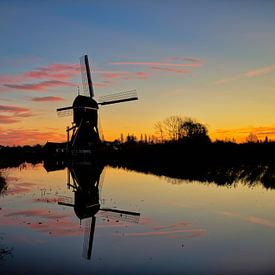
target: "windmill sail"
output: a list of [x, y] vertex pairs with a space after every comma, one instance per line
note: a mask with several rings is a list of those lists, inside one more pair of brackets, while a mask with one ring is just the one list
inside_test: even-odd
[[83, 244], [82, 257], [86, 259], [90, 260], [91, 258], [93, 243], [94, 233], [95, 229], [96, 217], [93, 217], [86, 220], [86, 222], [84, 232], [84, 240]]
[[94, 93], [92, 81], [90, 69], [89, 64], [88, 57], [89, 56], [85, 55], [84, 56], [80, 58], [80, 63], [82, 79], [83, 87], [83, 91], [85, 95], [89, 95], [90, 97], [94, 97]]
[[119, 93], [112, 94], [99, 97], [98, 104], [103, 105], [107, 105], [112, 104], [129, 101], [136, 100], [138, 100], [138, 98], [136, 90], [132, 90], [128, 91]]
[[101, 208], [100, 211], [100, 215], [105, 218], [108, 219], [117, 220], [126, 222], [131, 223], [139, 223], [140, 213], [128, 211], [115, 209], [105, 208]]
[[71, 115], [72, 114], [73, 108], [74, 107], [71, 106], [67, 107], [59, 108], [58, 107], [57, 112], [58, 117], [62, 117]]

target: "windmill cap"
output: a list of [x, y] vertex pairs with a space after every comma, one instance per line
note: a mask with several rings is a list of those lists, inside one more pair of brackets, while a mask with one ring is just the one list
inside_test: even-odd
[[73, 103], [73, 107], [85, 107], [98, 108], [98, 104], [97, 103], [93, 98], [81, 95], [78, 95], [75, 99]]

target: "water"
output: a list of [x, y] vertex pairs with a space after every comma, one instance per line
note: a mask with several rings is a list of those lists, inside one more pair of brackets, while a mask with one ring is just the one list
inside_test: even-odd
[[[5, 169], [3, 173], [7, 181], [7, 190], [0, 196], [0, 256], [0, 274], [176, 274], [275, 274], [275, 190], [267, 189], [260, 184], [256, 184], [252, 187], [236, 181], [231, 187], [207, 183], [183, 180], [176, 180], [109, 167], [105, 167], [98, 180], [102, 167], [94, 168], [85, 165], [71, 168], [70, 181], [72, 187], [68, 188], [68, 169], [49, 172], [40, 164], [35, 166], [27, 165], [16, 168]], [[95, 214], [97, 206], [92, 206], [99, 199], [101, 209], [108, 208], [140, 213], [135, 215], [99, 211]], [[85, 200], [89, 202], [90, 209], [83, 210], [83, 205], [78, 205]], [[83, 199], [83, 193], [91, 193], [89, 198]], [[99, 187], [90, 187], [98, 183]], [[86, 218], [80, 220], [78, 215]]]

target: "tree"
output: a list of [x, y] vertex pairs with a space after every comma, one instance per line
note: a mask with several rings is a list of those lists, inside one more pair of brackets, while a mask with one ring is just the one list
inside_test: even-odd
[[207, 127], [202, 124], [197, 122], [190, 118], [186, 118], [181, 125], [181, 129], [184, 134], [184, 136], [188, 138], [192, 138], [200, 136], [206, 136], [207, 134]]
[[130, 135], [128, 134], [126, 138], [126, 143], [136, 143], [136, 139], [137, 141], [136, 136], [132, 135], [134, 134]]
[[258, 142], [258, 138], [256, 134], [252, 133], [251, 133], [246, 137], [246, 141], [249, 143], [257, 143]]
[[161, 121], [157, 121], [159, 122], [155, 123], [155, 126], [154, 124], [156, 134], [158, 135], [162, 143], [164, 140], [164, 127], [162, 122]]
[[120, 142], [123, 143], [124, 142], [124, 138], [123, 133], [121, 133], [120, 138]]
[[163, 121], [164, 127], [170, 139], [175, 141], [180, 139], [182, 135], [181, 125], [183, 121], [182, 117], [178, 116], [170, 116]]

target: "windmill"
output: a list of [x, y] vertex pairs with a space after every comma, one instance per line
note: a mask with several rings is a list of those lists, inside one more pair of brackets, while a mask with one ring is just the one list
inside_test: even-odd
[[60, 205], [72, 207], [76, 215], [80, 220], [84, 220], [86, 221], [82, 256], [87, 259], [91, 259], [92, 250], [96, 221], [96, 215], [99, 214], [107, 220], [124, 221], [130, 223], [138, 223], [140, 215], [140, 213], [110, 208], [105, 208], [100, 206], [100, 187], [103, 183], [102, 172], [105, 166], [85, 161], [87, 162], [78, 162], [68, 166], [67, 183], [68, 188], [74, 192], [74, 198], [68, 197], [60, 197], [58, 203]]
[[138, 99], [137, 94], [135, 90], [112, 94], [100, 97], [97, 102], [94, 98], [94, 92], [90, 69], [89, 65], [88, 56], [86, 55], [80, 58], [80, 64], [82, 79], [84, 95], [78, 95], [74, 100], [72, 106], [60, 108], [57, 109], [58, 116], [65, 116], [70, 115], [73, 111], [73, 118], [72, 127], [67, 127], [67, 152], [80, 153], [90, 152], [100, 143], [100, 139], [98, 127], [98, 115], [99, 105], [107, 105], [136, 100]]

